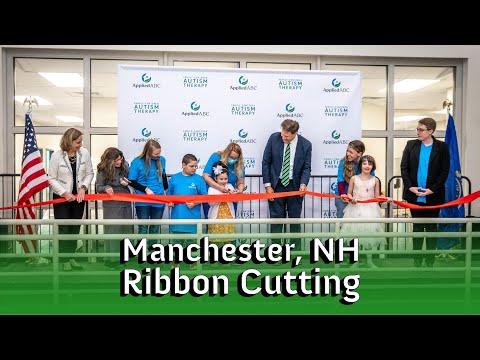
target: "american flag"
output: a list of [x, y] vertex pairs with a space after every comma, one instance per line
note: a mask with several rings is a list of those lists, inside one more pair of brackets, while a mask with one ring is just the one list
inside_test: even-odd
[[[17, 205], [30, 204], [35, 202], [34, 195], [49, 186], [48, 180], [38, 148], [34, 129], [30, 114], [27, 111], [25, 119], [25, 126], [24, 145], [19, 193]], [[16, 219], [36, 219], [34, 207], [25, 207], [17, 210]], [[21, 243], [25, 253], [35, 253], [37, 249], [37, 240], [22, 240]], [[35, 233], [35, 225], [16, 225], [17, 234], [31, 234]]]

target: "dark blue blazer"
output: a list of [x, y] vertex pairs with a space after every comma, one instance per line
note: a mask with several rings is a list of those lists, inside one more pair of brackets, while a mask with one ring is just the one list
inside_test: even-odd
[[[263, 154], [262, 165], [262, 171], [263, 183], [271, 183], [274, 189], [278, 183], [283, 162], [284, 143], [280, 132], [276, 132], [271, 135], [267, 143]], [[293, 166], [293, 185], [296, 190], [300, 189], [300, 184], [308, 185], [311, 174], [311, 162], [312, 146], [311, 142], [302, 136], [297, 134], [298, 139]]]

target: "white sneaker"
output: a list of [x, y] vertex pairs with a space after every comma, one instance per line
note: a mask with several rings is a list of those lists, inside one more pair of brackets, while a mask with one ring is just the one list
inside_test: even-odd
[[83, 270], [84, 268], [83, 266], [77, 263], [75, 259], [70, 259], [69, 262], [70, 264], [72, 269], [77, 270]]
[[359, 262], [356, 262], [349, 267], [352, 269], [354, 269], [359, 268], [360, 264]]
[[49, 259], [42, 257], [34, 257], [29, 259], [25, 262], [29, 265], [34, 266], [44, 266], [48, 265], [51, 261]]
[[48, 259], [44, 257], [38, 257], [37, 260], [36, 264], [37, 266], [41, 266], [48, 265], [51, 261]]
[[379, 268], [372, 262], [374, 261], [368, 261], [367, 264], [368, 267], [371, 268]]

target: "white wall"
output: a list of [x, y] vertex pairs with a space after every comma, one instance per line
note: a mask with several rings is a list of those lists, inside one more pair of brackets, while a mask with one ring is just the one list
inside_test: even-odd
[[[464, 103], [461, 133], [457, 134], [461, 138], [462, 150], [461, 148], [462, 173], [472, 180], [472, 192], [480, 189], [480, 170], [477, 157], [478, 150], [476, 146], [480, 133], [480, 121], [476, 119], [480, 116], [480, 54], [480, 46], [476, 45], [356, 45], [218, 45], [12, 45], [4, 46], [0, 45], [0, 51], [7, 47], [15, 48], [105, 50], [155, 51], [178, 52], [266, 54], [308, 55], [389, 57], [442, 58], [459, 58], [464, 59], [464, 76], [463, 93]], [[0, 102], [2, 125], [2, 131], [0, 131], [0, 141], [5, 145], [8, 132], [6, 125], [6, 113], [4, 104], [5, 82], [4, 55], [2, 50], [2, 57], [0, 57], [0, 69], [2, 69], [2, 84], [0, 88]], [[480, 201], [473, 202], [472, 211], [473, 215], [480, 216]], [[7, 154], [4, 150], [1, 155], [0, 171], [4, 172]]]

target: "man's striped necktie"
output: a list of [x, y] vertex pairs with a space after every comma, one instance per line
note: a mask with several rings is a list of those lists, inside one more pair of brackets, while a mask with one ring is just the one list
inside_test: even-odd
[[288, 184], [290, 180], [290, 144], [287, 144], [285, 151], [284, 156], [283, 164], [280, 178], [281, 180], [282, 185], [286, 187]]

